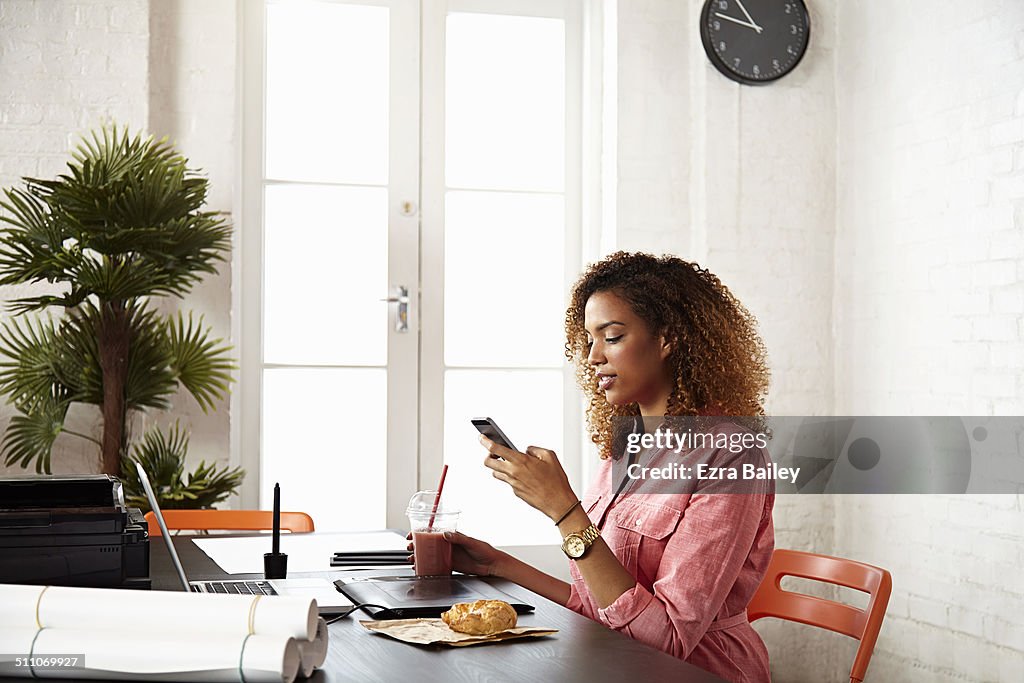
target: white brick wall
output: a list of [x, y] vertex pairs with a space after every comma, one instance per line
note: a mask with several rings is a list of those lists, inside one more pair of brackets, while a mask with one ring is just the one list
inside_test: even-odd
[[618, 2], [618, 32], [627, 40], [618, 40], [618, 86], [620, 90], [617, 143], [618, 164], [617, 179], [617, 204], [618, 248], [630, 249], [653, 243], [669, 245], [666, 250], [681, 251], [687, 244], [680, 218], [688, 215], [690, 170], [686, 162], [690, 152], [689, 129], [688, 63], [690, 58], [685, 41], [679, 41], [678, 36], [686, 32], [689, 20], [686, 3], [661, 0]]
[[134, 57], [145, 52], [148, 41], [146, 0], [84, 0], [78, 1], [0, 0], [0, 133], [0, 185], [9, 186], [22, 175], [52, 175], [64, 168], [66, 153], [77, 133], [108, 118], [123, 122], [146, 120], [147, 63]]
[[[109, 120], [160, 136], [168, 135], [193, 166], [203, 169], [211, 180], [209, 207], [215, 210], [234, 212], [236, 135], [235, 115], [236, 3], [232, 0], [159, 0], [0, 0], [0, 187], [16, 185], [22, 175], [51, 177], [64, 170], [69, 151], [78, 136]], [[214, 413], [205, 416], [191, 397], [179, 394], [167, 416], [157, 416], [162, 424], [180, 418], [193, 429], [189, 460], [229, 460], [229, 416], [226, 402]], [[220, 274], [201, 284], [181, 306], [204, 316], [216, 337], [230, 339], [230, 266], [224, 263]], [[72, 437], [60, 438], [54, 452], [54, 472], [95, 471], [95, 446]], [[71, 414], [68, 426], [96, 432], [97, 418], [92, 408], [78, 405]], [[0, 292], [0, 301], [24, 294], [25, 288], [6, 288]], [[0, 429], [4, 428], [11, 409], [0, 408]], [[150, 422], [144, 417], [136, 427], [138, 432]]]
[[[836, 392], [838, 413], [1021, 415], [1024, 408], [1023, 384], [1024, 248], [1024, 120], [1024, 4], [990, 1], [967, 3], [917, 1], [904, 3], [843, 3], [839, 12], [837, 90], [839, 132], [837, 153]], [[1023, 502], [1008, 496], [915, 497], [846, 497], [837, 504], [834, 552], [888, 567], [894, 574], [894, 598], [870, 671], [874, 680], [967, 681], [1019, 681], [1024, 671], [1024, 574], [1019, 570], [1024, 539]]]
[[[776, 414], [1020, 415], [1024, 409], [1024, 37], [1024, 4], [1011, 2], [834, 3], [811, 1], [811, 49], [797, 71], [769, 87], [741, 87], [723, 78], [706, 62], [696, 25], [702, 1], [619, 0], [618, 245], [624, 248], [674, 252], [711, 267], [759, 319], [774, 371], [768, 410]], [[1024, 572], [1019, 571], [1024, 538], [1024, 502], [1010, 497], [849, 496], [830, 500], [779, 499], [776, 508], [777, 545], [849, 557], [886, 567], [894, 573], [895, 592], [868, 679], [881, 681], [1017, 681], [1024, 672]], [[846, 681], [855, 646], [852, 640], [794, 624], [758, 624], [772, 651], [775, 681]], [[665, 178], [681, 178], [687, 187], [667, 193]], [[656, 147], [645, 135], [655, 129], [664, 143]], [[657, 27], [678, 31], [668, 39]]]

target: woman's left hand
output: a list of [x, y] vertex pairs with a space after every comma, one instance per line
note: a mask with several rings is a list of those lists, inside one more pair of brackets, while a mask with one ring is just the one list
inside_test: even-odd
[[554, 520], [578, 500], [554, 451], [534, 446], [528, 447], [524, 453], [504, 447], [481, 435], [480, 441], [489, 452], [484, 462], [485, 466], [491, 469], [494, 477], [509, 484], [516, 496]]

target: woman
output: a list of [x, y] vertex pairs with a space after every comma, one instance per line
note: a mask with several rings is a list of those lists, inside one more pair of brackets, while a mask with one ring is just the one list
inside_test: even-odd
[[[664, 423], [664, 416], [761, 416], [769, 379], [764, 347], [756, 332], [756, 321], [713, 274], [679, 258], [618, 252], [591, 266], [575, 284], [566, 317], [566, 355], [576, 366], [578, 381], [589, 399], [588, 424], [604, 461], [592, 487], [580, 504], [554, 452], [533, 445], [521, 454], [480, 437], [489, 452], [483, 463], [521, 499], [550, 517], [566, 541], [562, 548], [570, 558], [572, 584], [558, 580], [479, 540], [453, 532], [453, 567], [464, 572], [501, 576], [617, 630], [732, 681], [769, 682], [767, 650], [746, 619], [745, 608], [762, 579], [775, 544], [771, 516], [774, 492], [768, 487], [729, 496], [699, 482], [694, 490], [642, 495], [614, 464], [623, 440], [613, 438], [612, 418], [632, 416], [648, 433]], [[643, 455], [655, 462], [667, 453], [653, 448]], [[753, 449], [757, 460], [765, 455], [761, 449]]]

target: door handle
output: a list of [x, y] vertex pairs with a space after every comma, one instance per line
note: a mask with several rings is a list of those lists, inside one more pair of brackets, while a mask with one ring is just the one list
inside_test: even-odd
[[398, 303], [395, 322], [395, 331], [401, 333], [408, 333], [408, 314], [409, 294], [408, 287], [399, 284], [396, 288], [398, 293], [397, 296], [380, 299], [381, 302]]

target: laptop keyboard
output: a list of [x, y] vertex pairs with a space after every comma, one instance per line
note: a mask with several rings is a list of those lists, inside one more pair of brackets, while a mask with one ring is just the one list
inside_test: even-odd
[[270, 584], [265, 581], [226, 581], [224, 582], [205, 582], [204, 585], [208, 593], [251, 595], [276, 595], [276, 593]]

